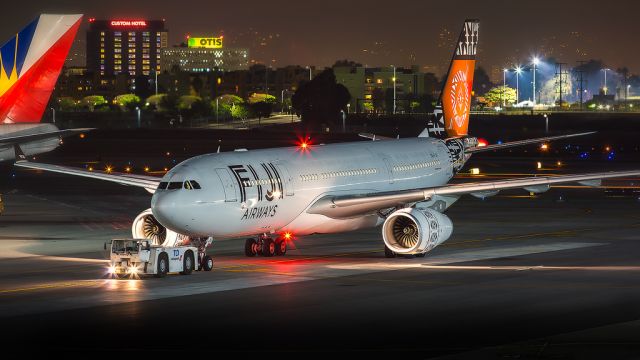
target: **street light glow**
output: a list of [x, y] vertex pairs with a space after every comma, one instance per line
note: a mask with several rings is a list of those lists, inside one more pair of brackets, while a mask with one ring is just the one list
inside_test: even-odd
[[534, 57], [532, 61], [534, 65], [539, 65], [540, 61], [538, 57]]

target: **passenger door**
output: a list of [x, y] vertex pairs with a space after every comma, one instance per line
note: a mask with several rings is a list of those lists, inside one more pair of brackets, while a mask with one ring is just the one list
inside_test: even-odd
[[235, 185], [229, 170], [224, 168], [216, 168], [216, 172], [222, 183], [225, 195], [225, 202], [237, 202], [238, 190]]
[[284, 192], [286, 196], [293, 196], [294, 194], [293, 180], [291, 176], [285, 163], [281, 162], [277, 162], [276, 167], [279, 173], [282, 181], [282, 185], [284, 188]]

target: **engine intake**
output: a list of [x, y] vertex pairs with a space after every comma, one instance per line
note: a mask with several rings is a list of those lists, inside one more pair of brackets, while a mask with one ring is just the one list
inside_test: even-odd
[[184, 240], [188, 240], [188, 237], [179, 234], [173, 231], [168, 229], [158, 222], [152, 213], [151, 209], [147, 209], [138, 215], [134, 220], [132, 226], [132, 235], [134, 239], [146, 239], [151, 241], [155, 245], [160, 245], [164, 244], [171, 245], [177, 245], [178, 242], [184, 242]]
[[419, 254], [428, 252], [445, 241], [448, 240], [452, 233], [453, 227], [451, 220], [445, 215], [434, 210], [426, 208], [406, 208], [396, 211], [388, 216], [383, 225], [382, 233], [384, 242], [388, 248], [398, 254]]

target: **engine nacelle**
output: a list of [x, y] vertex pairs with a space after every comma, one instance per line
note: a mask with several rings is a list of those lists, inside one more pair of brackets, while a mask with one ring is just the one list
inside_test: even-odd
[[132, 226], [132, 235], [134, 239], [148, 239], [155, 245], [161, 245], [174, 246], [182, 244], [184, 241], [189, 239], [187, 236], [179, 234], [173, 231], [168, 229], [158, 222], [152, 213], [151, 209], [147, 209], [138, 215], [134, 220]]
[[383, 239], [387, 247], [398, 254], [419, 254], [428, 252], [448, 239], [452, 235], [453, 225], [450, 219], [445, 215], [434, 210], [426, 208], [406, 208], [394, 212], [388, 216], [383, 225], [382, 231]]

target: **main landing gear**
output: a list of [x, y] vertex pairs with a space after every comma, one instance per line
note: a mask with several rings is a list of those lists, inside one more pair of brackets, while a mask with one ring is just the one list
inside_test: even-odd
[[265, 235], [263, 235], [257, 238], [250, 238], [246, 240], [245, 245], [245, 255], [248, 257], [253, 257], [259, 255], [266, 257], [278, 256], [282, 256], [286, 254], [287, 250], [287, 243], [286, 239], [279, 237], [275, 239]]

